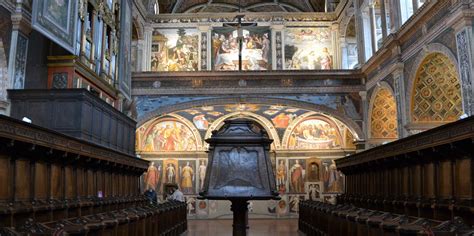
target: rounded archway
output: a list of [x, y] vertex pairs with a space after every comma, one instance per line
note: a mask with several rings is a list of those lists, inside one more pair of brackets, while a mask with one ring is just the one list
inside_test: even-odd
[[411, 121], [414, 123], [442, 123], [451, 122], [457, 120], [463, 113], [461, 86], [455, 64], [446, 55], [436, 52], [427, 55], [422, 61], [418, 67], [413, 85], [410, 110], [411, 112]]

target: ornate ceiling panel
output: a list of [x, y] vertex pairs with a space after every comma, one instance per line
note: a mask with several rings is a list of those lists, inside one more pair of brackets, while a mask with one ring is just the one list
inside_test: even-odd
[[[240, 7], [242, 11], [251, 12], [325, 12], [326, 7], [330, 10], [334, 10], [340, 0], [329, 0], [327, 4], [325, 0], [298, 0], [300, 1], [289, 0], [224, 0], [158, 0], [160, 7], [160, 13], [185, 13], [208, 12], [238, 12]], [[155, 3], [155, 0], [142, 0], [145, 6], [150, 6], [151, 2]]]

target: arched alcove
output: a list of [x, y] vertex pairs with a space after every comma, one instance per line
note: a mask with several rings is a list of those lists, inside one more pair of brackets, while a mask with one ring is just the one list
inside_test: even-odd
[[449, 57], [439, 52], [435, 52], [425, 56], [417, 70], [413, 85], [411, 100], [411, 121], [414, 123], [442, 123], [451, 122], [457, 120], [463, 113], [461, 86], [455, 64]]
[[391, 89], [388, 85], [383, 85], [375, 89], [370, 102], [369, 117], [370, 120], [369, 125], [369, 137], [373, 139], [398, 139], [397, 105], [396, 100]]

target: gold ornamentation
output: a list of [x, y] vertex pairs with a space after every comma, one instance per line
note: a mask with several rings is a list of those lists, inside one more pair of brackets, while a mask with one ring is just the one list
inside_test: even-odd
[[458, 80], [455, 66], [448, 57], [440, 53], [434, 53], [427, 56], [423, 61], [418, 69], [416, 76], [412, 101], [412, 122], [449, 122], [457, 120], [463, 113], [462, 104], [462, 99], [459, 80]]
[[398, 138], [397, 123], [397, 111], [396, 102], [394, 97], [389, 89], [383, 87], [379, 89], [374, 99], [371, 115], [371, 137], [374, 138], [394, 139]]

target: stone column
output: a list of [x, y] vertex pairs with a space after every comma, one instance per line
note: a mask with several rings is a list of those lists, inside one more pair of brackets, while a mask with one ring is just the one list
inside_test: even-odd
[[455, 25], [456, 35], [456, 41], [457, 53], [458, 67], [459, 73], [462, 89], [463, 101], [463, 105], [464, 113], [468, 115], [474, 115], [474, 47], [473, 21], [467, 17], [457, 21], [458, 25]]
[[341, 38], [340, 42], [341, 58], [341, 69], [349, 69], [348, 58], [347, 44], [345, 38]]
[[382, 36], [384, 38], [386, 38], [388, 34], [387, 31], [387, 15], [385, 7], [385, 0], [380, 0], [380, 8], [381, 18]]
[[341, 51], [342, 51], [340, 47], [338, 47], [339, 45], [339, 24], [332, 24], [331, 29], [332, 33], [333, 51], [334, 52], [333, 59], [333, 65], [332, 69], [340, 69], [342, 68]]
[[146, 25], [144, 28], [144, 41], [143, 45], [144, 45], [143, 49], [142, 60], [142, 71], [151, 71], [151, 51], [152, 45], [153, 29], [150, 25]]
[[389, 1], [391, 5], [390, 6], [390, 14], [391, 28], [390, 33], [394, 33], [397, 32], [400, 27], [402, 23], [401, 14], [400, 1]]
[[373, 3], [369, 5], [369, 11], [370, 29], [370, 33], [372, 49], [372, 55], [375, 54], [378, 45], [377, 44], [376, 28], [375, 17], [375, 10], [374, 5]]
[[27, 12], [23, 7], [22, 2], [17, 3], [15, 12], [13, 12], [11, 17], [12, 21], [12, 35], [11, 40], [8, 67], [9, 88], [18, 89], [23, 89], [25, 84], [25, 78], [26, 66], [27, 54], [29, 35], [31, 31], [31, 24], [28, 19], [22, 12]]
[[200, 40], [200, 53], [199, 70], [211, 70], [212, 68], [211, 62], [212, 52], [212, 48], [211, 29], [210, 25], [201, 25], [197, 27], [200, 32], [200, 36], [199, 34]]
[[362, 1], [360, 0], [354, 0], [355, 10], [355, 23], [357, 39], [358, 59], [359, 64], [363, 64], [366, 60], [365, 46], [364, 39], [364, 33], [362, 11], [359, 6], [360, 6], [359, 1]]
[[284, 31], [284, 25], [273, 25], [271, 26], [271, 30], [272, 58], [272, 69], [275, 70], [282, 70], [284, 67], [284, 47], [283, 40], [284, 34], [283, 29]]
[[398, 67], [392, 74], [394, 81], [394, 96], [396, 100], [397, 108], [397, 118], [398, 132], [399, 138], [403, 138], [408, 136], [408, 133], [405, 128], [407, 124], [406, 100], [405, 85], [404, 77], [403, 72], [403, 63], [396, 66]]

